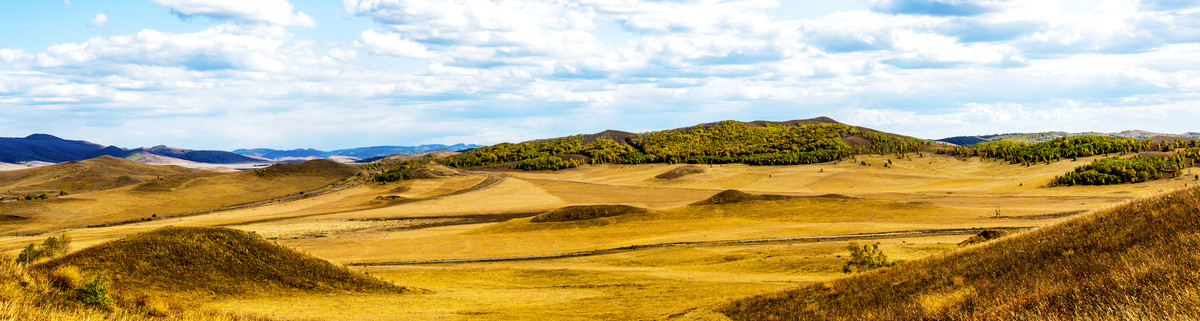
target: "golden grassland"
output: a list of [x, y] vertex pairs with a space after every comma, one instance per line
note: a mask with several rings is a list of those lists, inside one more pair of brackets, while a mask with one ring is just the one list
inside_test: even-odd
[[[938, 229], [1045, 226], [1069, 220], [1072, 216], [1199, 183], [1183, 178], [1113, 186], [1044, 187], [1049, 180], [1093, 158], [1024, 167], [995, 161], [928, 154], [902, 159], [874, 154], [836, 163], [788, 166], [702, 165], [705, 171], [671, 179], [654, 177], [685, 165], [592, 165], [552, 172], [505, 171], [503, 181], [484, 173], [382, 184], [361, 185], [318, 196], [269, 205], [116, 226], [67, 230], [79, 245], [93, 245], [166, 226], [225, 226], [269, 236], [282, 245], [341, 264], [542, 255], [662, 243], [815, 236]], [[366, 294], [302, 293], [220, 297], [204, 305], [220, 310], [329, 319], [365, 319], [396, 318], [424, 320], [471, 319], [605, 319], [724, 318], [710, 309], [732, 299], [842, 278], [848, 239], [643, 248], [591, 256], [543, 260], [353, 267], [393, 283], [431, 290], [423, 294]], [[881, 248], [894, 259], [915, 260], [955, 249], [970, 233], [873, 237], [856, 242], [881, 242]], [[531, 222], [532, 216], [572, 205], [625, 205], [644, 208], [648, 211], [570, 222]], [[709, 205], [690, 205], [727, 189], [802, 197]], [[90, 197], [99, 209], [121, 207], [126, 195], [94, 192], [71, 196]], [[11, 253], [46, 236], [0, 237], [0, 253]], [[176, 192], [180, 201], [202, 203], [200, 194]], [[952, 292], [947, 297], [965, 296], [967, 292]], [[502, 223], [481, 218], [504, 217]], [[829, 193], [850, 197], [820, 197]]]
[[76, 194], [45, 200], [37, 200], [0, 203], [0, 212], [26, 217], [22, 220], [8, 222], [0, 227], [0, 233], [8, 234], [104, 223], [132, 219], [141, 219], [200, 211], [261, 201], [297, 194], [327, 186], [347, 178], [356, 172], [355, 168], [325, 160], [293, 164], [281, 164], [258, 170], [223, 174], [184, 174], [156, 179], [130, 186], [87, 193]]
[[1200, 255], [1193, 250], [1200, 244], [1200, 188], [1191, 188], [1143, 200], [981, 246], [961, 250], [855, 277], [807, 286], [799, 289], [737, 301], [720, 309], [736, 320], [829, 320], [970, 319], [993, 320], [1035, 319], [1040, 320], [1129, 320], [1200, 319]]

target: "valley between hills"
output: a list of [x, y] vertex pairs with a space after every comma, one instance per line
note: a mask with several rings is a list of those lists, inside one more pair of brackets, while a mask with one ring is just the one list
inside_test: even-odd
[[[418, 157], [391, 157], [353, 165], [321, 159], [222, 173], [165, 165], [149, 165], [109, 156], [0, 173], [0, 190], [60, 192], [0, 203], [0, 319], [375, 320], [821, 320], [1200, 319], [1200, 256], [1187, 249], [1200, 245], [1200, 151], [1195, 138], [1178, 136], [1130, 137], [1064, 134], [1028, 142], [993, 137], [959, 145], [885, 133], [822, 119], [781, 122], [723, 122], [649, 133], [607, 132], [477, 148]], [[78, 299], [94, 293], [103, 283], [108, 303]], [[58, 238], [68, 236], [70, 247], [57, 251]], [[31, 247], [47, 253], [31, 258]]]

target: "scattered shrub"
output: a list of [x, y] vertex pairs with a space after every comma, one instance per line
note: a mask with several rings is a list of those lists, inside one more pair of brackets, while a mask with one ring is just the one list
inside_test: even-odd
[[34, 244], [30, 244], [19, 253], [17, 260], [20, 264], [29, 265], [43, 258], [51, 258], [63, 255], [69, 251], [71, 239], [65, 233], [58, 237], [50, 237], [43, 242], [41, 246]]
[[891, 266], [891, 264], [887, 256], [883, 251], [879, 249], [879, 243], [868, 245], [860, 245], [852, 242], [847, 246], [847, 250], [851, 251], [851, 258], [843, 267], [843, 273], [863, 272], [883, 267]]
[[84, 304], [109, 309], [113, 308], [114, 303], [114, 299], [108, 294], [109, 282], [104, 274], [98, 274], [82, 285], [75, 289], [75, 294], [77, 299]]

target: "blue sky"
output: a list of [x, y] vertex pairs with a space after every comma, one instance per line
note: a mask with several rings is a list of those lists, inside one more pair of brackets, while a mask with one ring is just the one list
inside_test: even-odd
[[125, 147], [165, 144], [191, 148], [322, 148], [462, 142], [488, 144], [615, 129], [633, 131], [666, 129], [720, 120], [783, 120], [828, 116], [847, 123], [926, 138], [973, 134], [1042, 131], [1114, 131], [1137, 129], [1165, 132], [1200, 132], [1200, 1], [882, 0], [857, 1], [693, 0], [292, 0], [43, 0], [5, 2], [0, 20], [0, 136], [23, 136], [37, 132]]

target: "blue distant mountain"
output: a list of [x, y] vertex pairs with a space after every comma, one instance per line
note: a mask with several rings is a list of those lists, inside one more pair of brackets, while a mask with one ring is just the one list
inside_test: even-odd
[[19, 163], [35, 161], [54, 163], [83, 160], [106, 155], [123, 158], [140, 158], [140, 155], [151, 154], [202, 163], [217, 164], [231, 164], [261, 162], [265, 160], [224, 151], [182, 149], [164, 146], [158, 146], [149, 148], [127, 149], [111, 146], [102, 145], [80, 140], [68, 140], [46, 134], [34, 134], [21, 138], [0, 138], [0, 162], [9, 163]]
[[480, 145], [455, 143], [455, 145], [433, 144], [414, 146], [378, 146], [344, 149], [329, 151], [310, 149], [279, 150], [262, 148], [252, 149], [237, 149], [232, 152], [246, 156], [276, 159], [290, 157], [302, 158], [307, 157], [321, 157], [344, 156], [353, 157], [362, 159], [397, 154], [417, 154], [438, 151], [461, 151], [481, 147]]

